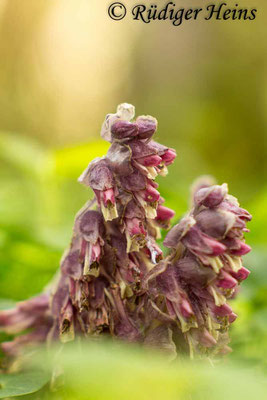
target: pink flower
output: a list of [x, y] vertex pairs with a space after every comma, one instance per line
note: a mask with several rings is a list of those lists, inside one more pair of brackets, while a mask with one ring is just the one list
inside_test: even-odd
[[177, 155], [176, 154], [175, 150], [173, 149], [167, 149], [163, 155], [161, 155], [161, 158], [162, 160], [167, 166], [173, 163]]
[[250, 275], [250, 271], [244, 267], [243, 267], [241, 268], [240, 268], [238, 272], [233, 272], [232, 270], [231, 274], [236, 280], [241, 281], [246, 280], [249, 275]]
[[115, 205], [115, 197], [114, 190], [115, 189], [111, 188], [106, 190], [102, 192], [101, 191], [100, 198], [103, 199], [103, 202], [106, 208], [110, 204]]
[[111, 129], [112, 139], [125, 140], [129, 140], [138, 135], [138, 127], [136, 123], [132, 123], [128, 121], [122, 120], [118, 120], [112, 125]]
[[192, 308], [190, 304], [186, 299], [182, 299], [180, 306], [181, 313], [185, 318], [189, 318], [194, 314]]
[[90, 262], [93, 263], [91, 262], [99, 261], [101, 254], [101, 248], [99, 244], [99, 242], [95, 243], [97, 244], [92, 245], [91, 254], [91, 258]]
[[238, 241], [239, 247], [240, 248], [231, 250], [231, 254], [237, 256], [242, 256], [250, 252], [251, 251], [251, 247], [242, 241], [240, 240]]
[[231, 315], [233, 312], [231, 307], [230, 307], [227, 303], [219, 307], [218, 306], [214, 306], [213, 309], [214, 313], [218, 316], [224, 317], [227, 316]]
[[138, 162], [144, 166], [155, 167], [161, 164], [162, 160], [160, 159], [162, 158], [157, 155], [152, 155], [144, 157], [138, 159]]
[[142, 221], [137, 218], [128, 219], [127, 217], [126, 222], [126, 226], [127, 230], [131, 236], [138, 235], [145, 235], [146, 233], [143, 226]]
[[160, 198], [160, 193], [150, 184], [148, 184], [145, 191], [140, 192], [141, 196], [145, 201], [150, 203], [157, 202]]
[[157, 209], [157, 215], [156, 219], [160, 220], [161, 221], [167, 221], [174, 217], [175, 213], [172, 209], [160, 205]]
[[230, 289], [234, 288], [237, 284], [237, 280], [232, 277], [231, 275], [224, 271], [221, 271], [221, 273], [218, 279], [217, 286], [226, 289]]

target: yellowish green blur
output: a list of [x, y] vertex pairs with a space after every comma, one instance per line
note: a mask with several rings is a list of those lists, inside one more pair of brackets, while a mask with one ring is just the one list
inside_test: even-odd
[[[0, 295], [2, 308], [11, 300], [21, 300], [40, 292], [57, 270], [62, 252], [69, 242], [75, 214], [93, 194], [77, 183], [77, 178], [93, 158], [104, 155], [110, 145], [100, 140], [99, 131], [106, 113], [115, 111], [117, 104], [127, 102], [134, 104], [138, 114], [150, 114], [158, 118], [159, 126], [156, 140], [176, 149], [178, 156], [167, 177], [159, 179], [161, 193], [166, 199], [166, 205], [176, 210], [176, 222], [186, 212], [191, 182], [202, 173], [214, 175], [219, 183], [228, 182], [230, 191], [253, 216], [247, 241], [254, 249], [245, 259], [244, 264], [253, 272], [232, 304], [239, 316], [231, 331], [233, 352], [223, 363], [229, 366], [235, 363], [239, 382], [229, 381], [232, 387], [242, 381], [238, 365], [267, 374], [267, 259], [266, 238], [267, 216], [266, 149], [267, 52], [266, 39], [267, 7], [262, 0], [241, 0], [239, 6], [259, 8], [256, 21], [188, 21], [179, 27], [174, 27], [167, 21], [146, 24], [131, 20], [129, 15], [122, 21], [111, 21], [107, 15], [108, 0], [0, 0]], [[115, 377], [117, 385], [121, 385], [125, 398], [155, 399], [168, 397], [162, 393], [175, 393], [170, 399], [199, 399], [191, 394], [184, 398], [182, 394], [188, 378], [179, 373], [165, 382], [164, 390], [150, 396], [149, 388], [158, 388], [148, 376], [153, 375], [153, 366], [148, 362], [144, 387], [149, 389], [143, 397], [133, 383], [127, 396], [125, 382], [133, 372], [124, 367], [122, 377]], [[103, 382], [116, 360], [101, 360], [104, 365], [92, 379]], [[180, 1], [179, 7], [199, 6], [208, 3], [204, 0]], [[144, 357], [136, 352], [137, 371], [143, 371]], [[88, 349], [88, 373], [94, 374]], [[197, 383], [198, 374], [192, 370], [188, 376]], [[125, 365], [132, 362], [131, 356], [125, 350]], [[114, 399], [102, 391], [102, 398]], [[134, 2], [123, 1], [128, 7]], [[233, 6], [237, 2], [230, 0], [228, 4]], [[81, 394], [81, 398], [90, 398]]]

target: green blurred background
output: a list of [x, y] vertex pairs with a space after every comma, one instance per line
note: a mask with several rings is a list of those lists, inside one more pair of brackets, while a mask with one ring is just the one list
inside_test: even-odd
[[[254, 251], [245, 258], [245, 265], [253, 271], [233, 306], [240, 315], [232, 330], [232, 344], [234, 351], [230, 357], [262, 370], [267, 368], [267, 250], [265, 246], [267, 215], [266, 153], [267, 53], [266, 37], [267, 7], [262, 0], [241, 0], [239, 6], [259, 8], [256, 21], [188, 21], [179, 27], [173, 27], [169, 21], [146, 24], [131, 20], [129, 15], [122, 22], [111, 21], [107, 15], [108, 2], [93, 0], [0, 0], [0, 249], [0, 296], [4, 299], [22, 300], [38, 293], [49, 281], [58, 267], [62, 251], [68, 244], [75, 214], [92, 194], [77, 183], [77, 178], [92, 159], [106, 153], [109, 145], [99, 140], [99, 132], [105, 114], [115, 111], [117, 104], [125, 101], [135, 105], [137, 114], [151, 114], [160, 121], [156, 140], [177, 149], [178, 157], [168, 176], [160, 181], [160, 187], [167, 205], [175, 209], [177, 221], [186, 211], [190, 184], [199, 174], [213, 174], [219, 183], [228, 182], [230, 190], [254, 216], [247, 239]], [[204, 6], [205, 0], [176, 1], [178, 7]], [[133, 1], [123, 1], [128, 6], [133, 5]], [[165, 5], [164, 1], [158, 0], [157, 4]], [[228, 1], [229, 7], [237, 2]]]

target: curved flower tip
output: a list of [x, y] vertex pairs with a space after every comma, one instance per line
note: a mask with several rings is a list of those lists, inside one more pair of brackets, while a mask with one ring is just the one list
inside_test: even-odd
[[173, 163], [177, 155], [175, 150], [173, 149], [167, 149], [167, 151], [165, 151], [165, 152], [161, 157], [162, 160], [165, 164], [167, 166]]
[[214, 338], [208, 331], [208, 330], [204, 328], [202, 332], [199, 333], [199, 341], [203, 346], [208, 348], [211, 347], [215, 346], [217, 343], [217, 342]]
[[142, 165], [146, 167], [156, 167], [160, 165], [162, 161], [161, 157], [160, 157], [157, 155], [149, 155], [151, 156], [142, 157], [138, 159], [138, 162]]
[[131, 104], [127, 103], [123, 103], [117, 106], [117, 116], [122, 119], [126, 121], [130, 121], [134, 118], [135, 114], [135, 107]]
[[141, 139], [149, 139], [153, 136], [157, 129], [157, 125], [158, 125], [157, 121], [154, 117], [148, 116], [139, 116], [136, 121], [138, 128], [138, 138]]
[[171, 209], [161, 205], [159, 205], [157, 209], [157, 215], [156, 219], [160, 221], [167, 221], [173, 218], [175, 214], [175, 212]]
[[112, 125], [111, 130], [111, 137], [114, 141], [114, 139], [123, 140], [131, 139], [136, 136], [138, 135], [138, 127], [136, 123], [132, 123], [128, 121], [121, 120], [119, 119]]
[[217, 185], [212, 186], [208, 187], [204, 187], [200, 189], [195, 193], [194, 197], [194, 201], [196, 205], [203, 205], [209, 208], [212, 208], [218, 206], [223, 200], [227, 194], [228, 192], [228, 188], [227, 184], [222, 184], [221, 186]]
[[213, 311], [215, 315], [222, 317], [228, 316], [232, 314], [233, 312], [231, 307], [226, 303], [224, 305], [220, 306], [213, 306]]
[[140, 193], [141, 197], [147, 202], [151, 203], [156, 202], [160, 199], [160, 194], [151, 184], [147, 184], [146, 190]]
[[129, 121], [133, 119], [135, 115], [135, 108], [133, 105], [126, 103], [122, 103], [124, 104], [120, 104], [117, 108], [117, 112], [113, 114], [107, 114], [103, 123], [100, 134], [103, 139], [109, 142], [112, 142], [111, 129], [112, 125], [119, 119], [126, 121]]
[[246, 280], [248, 276], [249, 276], [251, 272], [247, 269], [244, 267], [240, 268], [237, 272], [231, 272], [232, 275], [236, 280], [241, 281]]
[[186, 216], [181, 220], [179, 224], [175, 225], [167, 234], [163, 243], [165, 247], [172, 248], [176, 248], [178, 245], [180, 241], [187, 233], [196, 223], [195, 219], [194, 218], [190, 216]]
[[181, 313], [184, 318], [189, 318], [194, 315], [192, 308], [190, 304], [186, 299], [182, 299], [180, 306]]
[[219, 279], [217, 285], [219, 287], [226, 289], [230, 289], [234, 288], [237, 284], [238, 283], [236, 279], [228, 273], [224, 271], [222, 271], [219, 277]]
[[195, 180], [191, 186], [191, 190], [190, 190], [192, 202], [197, 191], [203, 188], [206, 188], [217, 184], [216, 180], [213, 176], [209, 175], [202, 175]]
[[242, 256], [247, 254], [251, 251], [251, 247], [245, 243], [240, 240], [239, 241], [239, 247], [240, 248], [231, 250], [231, 254], [235, 256]]

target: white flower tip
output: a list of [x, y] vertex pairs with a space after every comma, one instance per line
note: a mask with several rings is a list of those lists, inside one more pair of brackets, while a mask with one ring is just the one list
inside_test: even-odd
[[117, 106], [117, 116], [122, 119], [127, 121], [131, 121], [134, 118], [135, 114], [135, 107], [132, 105], [128, 103], [123, 103]]

